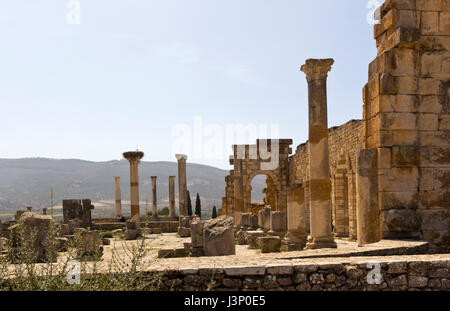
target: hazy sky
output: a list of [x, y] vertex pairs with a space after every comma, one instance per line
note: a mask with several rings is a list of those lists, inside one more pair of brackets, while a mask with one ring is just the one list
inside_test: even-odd
[[[274, 124], [279, 126], [279, 133], [268, 131], [267, 136], [294, 139], [293, 149], [307, 139], [307, 86], [305, 75], [299, 69], [307, 58], [335, 58], [335, 63], [328, 79], [328, 106], [329, 126], [341, 125], [351, 119], [362, 118], [362, 88], [367, 81], [368, 64], [376, 55], [373, 27], [366, 21], [370, 11], [365, 0], [155, 0], [1, 0], [0, 5], [0, 81], [1, 133], [0, 158], [42, 157], [59, 158], [75, 158], [97, 161], [120, 159], [123, 151], [139, 149], [146, 153], [145, 161], [174, 160], [180, 142], [179, 130], [202, 130], [202, 143], [196, 142], [194, 131], [191, 141], [184, 136], [180, 141], [205, 148], [214, 143], [222, 158], [192, 151], [188, 161], [229, 168], [226, 158], [231, 150], [227, 143], [226, 125], [236, 124], [261, 126]], [[80, 24], [70, 24], [76, 11], [67, 4], [80, 3]], [[232, 142], [253, 143], [243, 137]], [[199, 128], [198, 119], [204, 124]]]

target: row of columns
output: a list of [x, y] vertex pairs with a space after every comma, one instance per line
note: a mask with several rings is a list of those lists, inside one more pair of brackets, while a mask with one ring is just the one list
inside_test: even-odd
[[[139, 221], [140, 219], [139, 196], [139, 184], [138, 165], [145, 153], [137, 151], [135, 152], [127, 152], [123, 153], [124, 158], [130, 162], [130, 195], [131, 217]], [[179, 190], [179, 212], [180, 216], [187, 216], [187, 189], [186, 164], [187, 156], [185, 155], [177, 154], [176, 157], [178, 162]], [[175, 176], [169, 176], [169, 217], [176, 217], [175, 206]], [[120, 186], [120, 177], [115, 175], [115, 197], [116, 217], [121, 217], [122, 215], [121, 195]], [[152, 184], [152, 218], [158, 218], [157, 211], [157, 176], [151, 176]]]

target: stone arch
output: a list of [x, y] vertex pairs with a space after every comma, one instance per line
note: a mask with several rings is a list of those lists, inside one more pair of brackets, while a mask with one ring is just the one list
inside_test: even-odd
[[278, 196], [282, 189], [280, 181], [278, 175], [272, 171], [266, 171], [260, 170], [262, 171], [255, 170], [250, 173], [248, 177], [248, 183], [247, 187], [249, 187], [248, 192], [250, 195], [249, 199], [251, 203], [252, 182], [255, 177], [261, 175], [266, 176], [266, 186], [265, 190], [266, 194], [266, 199], [269, 201], [264, 203], [271, 206], [273, 210], [278, 210]]
[[[276, 191], [276, 205], [273, 210], [285, 211], [287, 208], [287, 186], [289, 178], [289, 154], [293, 152], [289, 145], [293, 144], [291, 139], [276, 139], [262, 140], [258, 139], [256, 145], [233, 145], [233, 155], [230, 159], [230, 164], [234, 166], [233, 171], [234, 196], [233, 207], [235, 220], [239, 221], [240, 214], [252, 211], [251, 194], [251, 182], [254, 177], [261, 174], [268, 176], [274, 183], [274, 187]], [[273, 162], [274, 157], [278, 162]], [[266, 157], [269, 153], [270, 157]]]

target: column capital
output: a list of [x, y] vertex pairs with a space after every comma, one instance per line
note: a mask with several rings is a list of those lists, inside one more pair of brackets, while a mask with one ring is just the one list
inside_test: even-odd
[[131, 151], [127, 152], [124, 152], [123, 155], [124, 158], [131, 162], [134, 161], [138, 161], [144, 157], [144, 153], [140, 151]]
[[152, 181], [153, 180], [156, 180], [157, 178], [157, 176], [151, 176]]
[[114, 177], [116, 181], [120, 181], [120, 176], [116, 176]]
[[176, 154], [175, 156], [178, 161], [183, 160], [187, 160], [187, 158], [188, 156], [184, 154]]
[[176, 177], [177, 176], [169, 176], [169, 180], [174, 180]]
[[331, 58], [327, 58], [329, 59], [308, 59], [305, 64], [301, 66], [301, 71], [303, 71], [306, 75], [307, 81], [310, 82], [317, 80], [322, 80], [327, 78], [327, 73], [331, 70], [331, 66], [334, 64], [334, 60]]

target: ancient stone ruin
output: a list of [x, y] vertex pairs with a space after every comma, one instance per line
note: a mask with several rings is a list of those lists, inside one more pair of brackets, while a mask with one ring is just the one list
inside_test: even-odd
[[[375, 26], [374, 31], [378, 53], [377, 57], [369, 66], [369, 80], [363, 91], [363, 120], [352, 120], [339, 127], [327, 128], [327, 111], [326, 79], [333, 63], [332, 59], [309, 59], [301, 68], [307, 77], [309, 96], [309, 141], [297, 147], [294, 154], [290, 156], [292, 140], [258, 140], [256, 145], [235, 145], [230, 162], [234, 168], [225, 179], [226, 187], [220, 214], [233, 216], [237, 225], [241, 223], [241, 213], [252, 213], [251, 196], [251, 181], [257, 174], [264, 174], [268, 178], [265, 202], [273, 201], [272, 210], [287, 212], [287, 233], [282, 243], [284, 249], [321, 248], [336, 247], [333, 236], [357, 239], [361, 246], [388, 238], [420, 238], [430, 242], [435, 251], [448, 252], [450, 243], [448, 226], [450, 206], [449, 152], [450, 148], [449, 85], [450, 78], [449, 61], [449, 31], [448, 4], [444, 1], [400, 1], [388, 0], [380, 9], [381, 22]], [[268, 162], [260, 157], [262, 141], [263, 147], [279, 145], [278, 152], [270, 154], [279, 158], [278, 166], [270, 171], [263, 168]], [[261, 222], [258, 227], [268, 229]]]

